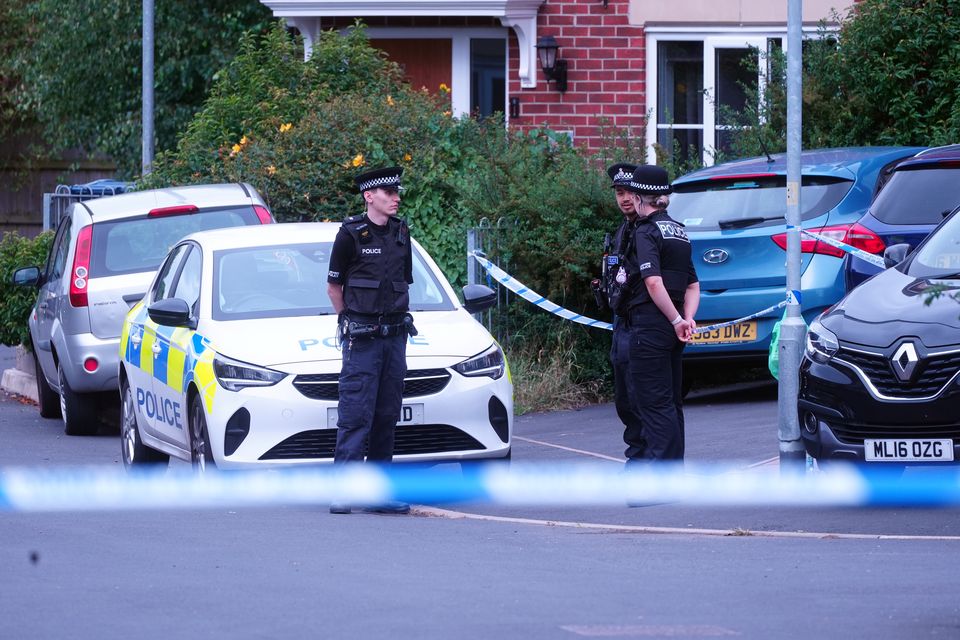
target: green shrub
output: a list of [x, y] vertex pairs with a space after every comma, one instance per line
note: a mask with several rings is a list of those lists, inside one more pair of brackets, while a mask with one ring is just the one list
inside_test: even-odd
[[46, 259], [53, 237], [53, 232], [47, 231], [34, 238], [26, 238], [14, 232], [5, 233], [0, 244], [0, 343], [11, 346], [22, 344], [31, 348], [27, 323], [29, 314], [36, 300], [37, 293], [34, 288], [15, 286], [12, 282], [13, 273], [17, 268], [29, 266], [42, 266]]

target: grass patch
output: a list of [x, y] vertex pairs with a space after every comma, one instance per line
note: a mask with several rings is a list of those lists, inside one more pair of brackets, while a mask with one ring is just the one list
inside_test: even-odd
[[571, 409], [611, 400], [604, 391], [605, 387], [603, 380], [574, 383], [578, 368], [576, 351], [562, 334], [556, 336], [553, 342], [542, 346], [525, 345], [506, 349], [514, 386], [514, 410], [517, 415], [532, 412]]

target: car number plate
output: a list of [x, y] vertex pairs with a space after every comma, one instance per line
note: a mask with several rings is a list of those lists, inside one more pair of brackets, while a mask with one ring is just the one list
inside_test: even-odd
[[757, 340], [757, 321], [753, 320], [694, 334], [690, 342], [692, 344], [716, 344], [749, 342]]
[[[423, 420], [424, 411], [422, 402], [417, 404], [404, 404], [401, 409], [401, 414], [400, 419], [397, 424], [398, 426], [423, 424]], [[330, 407], [327, 409], [328, 427], [331, 428], [336, 427], [338, 420], [338, 411], [336, 407]]]
[[954, 461], [954, 455], [953, 440], [947, 439], [864, 439], [864, 445], [865, 461], [905, 461], [909, 462], [928, 461]]

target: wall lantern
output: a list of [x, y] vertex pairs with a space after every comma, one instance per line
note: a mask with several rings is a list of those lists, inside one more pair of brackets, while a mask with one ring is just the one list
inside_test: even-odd
[[562, 59], [558, 59], [559, 46], [553, 36], [544, 36], [539, 38], [536, 46], [540, 65], [548, 81], [553, 80], [556, 84], [556, 89], [561, 92], [565, 92], [567, 88], [567, 61]]

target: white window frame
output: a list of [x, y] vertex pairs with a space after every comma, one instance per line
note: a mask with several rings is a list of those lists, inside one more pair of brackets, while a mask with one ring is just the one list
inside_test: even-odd
[[[472, 27], [456, 28], [410, 27], [366, 27], [366, 33], [370, 39], [439, 39], [452, 40], [451, 79], [451, 112], [458, 117], [470, 114], [471, 94], [470, 71], [471, 49], [471, 39], [503, 39], [505, 50], [505, 79], [509, 82], [510, 59], [509, 54], [509, 29], [493, 27], [481, 28]], [[504, 114], [508, 114], [509, 89], [505, 93], [505, 102], [502, 110]]]
[[[647, 162], [656, 163], [654, 147], [660, 130], [673, 128], [678, 129], [703, 130], [703, 146], [701, 159], [705, 166], [712, 166], [716, 145], [716, 112], [714, 102], [716, 94], [715, 79], [715, 53], [717, 49], [756, 46], [761, 52], [766, 51], [768, 38], [780, 38], [785, 54], [787, 51], [787, 28], [785, 24], [762, 27], [744, 27], [733, 30], [721, 27], [666, 27], [649, 25], [646, 29], [646, 89], [648, 118], [646, 131], [647, 147]], [[658, 46], [661, 41], [686, 41], [703, 43], [703, 93], [702, 100], [703, 124], [672, 125], [659, 123], [658, 86]], [[818, 32], [817, 26], [803, 28], [803, 38], [817, 37]], [[758, 67], [758, 80], [762, 81], [767, 69], [762, 58]]]

